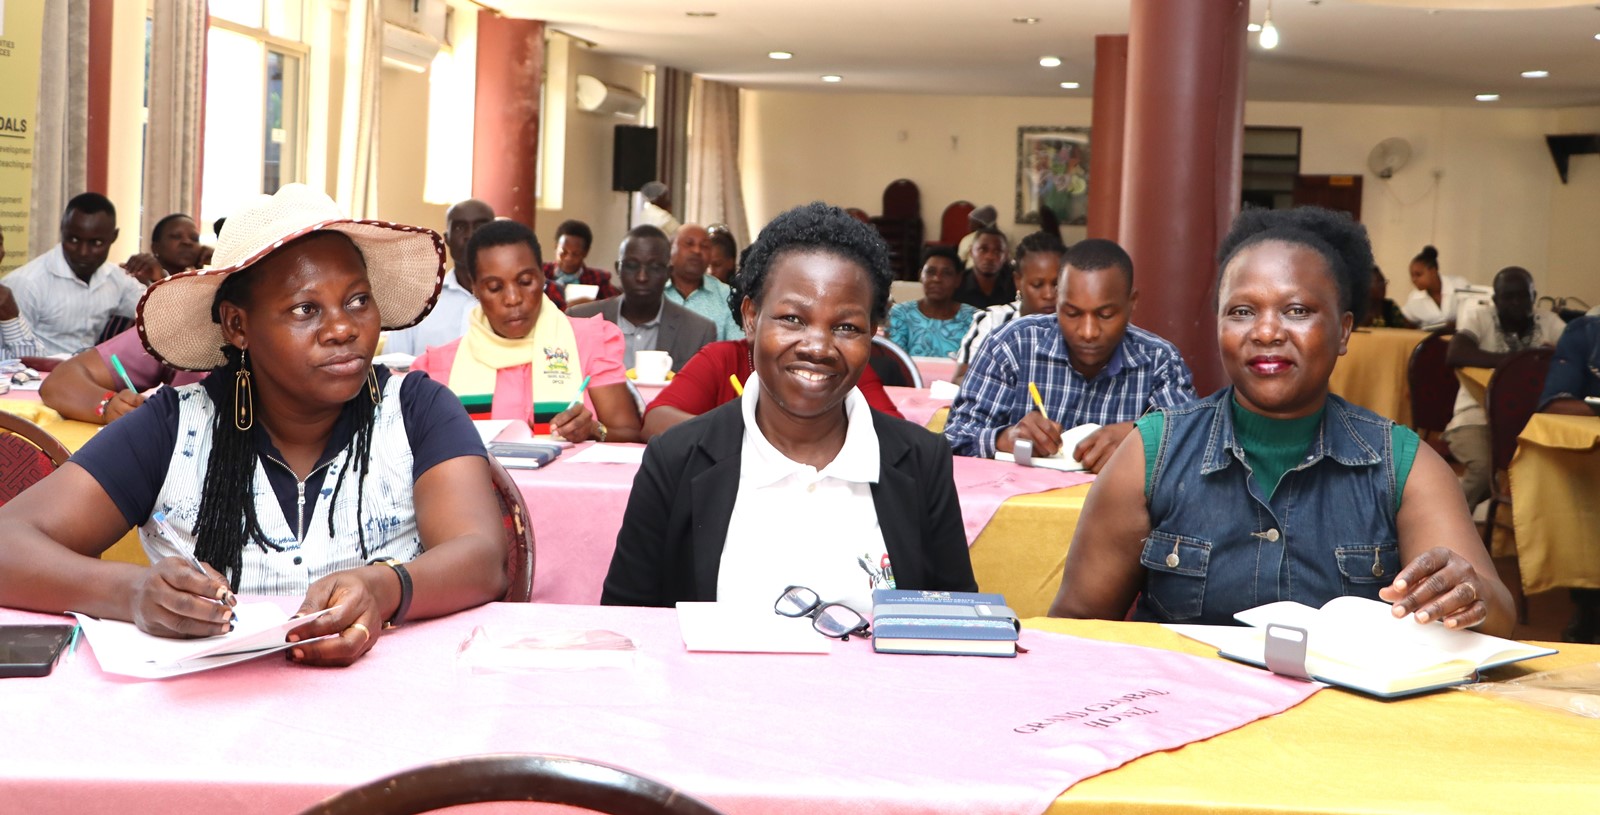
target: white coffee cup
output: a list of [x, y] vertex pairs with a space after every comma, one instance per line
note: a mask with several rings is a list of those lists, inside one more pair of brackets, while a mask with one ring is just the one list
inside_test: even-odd
[[644, 382], [661, 382], [665, 380], [672, 365], [672, 358], [669, 353], [662, 351], [642, 351], [635, 352], [635, 370], [637, 381]]

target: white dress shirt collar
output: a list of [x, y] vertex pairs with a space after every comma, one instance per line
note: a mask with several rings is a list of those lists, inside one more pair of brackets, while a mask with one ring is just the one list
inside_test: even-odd
[[870, 484], [879, 482], [881, 464], [878, 439], [869, 406], [858, 388], [852, 388], [844, 402], [847, 419], [846, 439], [837, 456], [821, 470], [789, 459], [765, 437], [756, 422], [755, 409], [762, 389], [757, 374], [752, 373], [741, 397], [741, 411], [745, 422], [740, 475], [741, 481], [756, 487], [770, 485], [792, 475], [801, 474], [804, 481], [811, 482], [831, 477], [848, 482]]

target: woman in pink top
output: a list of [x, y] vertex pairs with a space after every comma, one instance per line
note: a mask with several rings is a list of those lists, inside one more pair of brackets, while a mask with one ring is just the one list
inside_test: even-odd
[[[511, 221], [495, 221], [479, 229], [468, 244], [463, 263], [473, 279], [473, 292], [480, 304], [469, 312], [469, 329], [462, 339], [427, 350], [413, 362], [412, 370], [424, 371], [463, 397], [492, 395], [490, 418], [548, 423], [553, 434], [574, 442], [589, 440], [631, 442], [639, 440], [641, 419], [626, 385], [623, 363], [625, 343], [619, 328], [600, 317], [570, 319], [545, 298], [541, 255], [536, 237], [525, 225]], [[540, 406], [568, 406], [550, 418]]]

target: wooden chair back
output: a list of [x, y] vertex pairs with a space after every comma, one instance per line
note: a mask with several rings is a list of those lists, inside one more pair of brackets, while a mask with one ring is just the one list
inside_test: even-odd
[[1489, 380], [1484, 406], [1489, 420], [1493, 469], [1499, 471], [1508, 468], [1517, 446], [1518, 437], [1536, 411], [1545, 380], [1554, 352], [1552, 348], [1540, 347], [1520, 351], [1507, 358], [1496, 367]]
[[304, 811], [303, 815], [409, 815], [469, 804], [491, 802], [530, 802], [559, 804], [615, 815], [720, 815], [719, 811], [678, 789], [615, 766], [571, 757], [530, 754], [496, 754], [450, 759], [407, 770], [337, 794]]
[[976, 207], [971, 203], [964, 200], [959, 200], [948, 205], [943, 212], [940, 222], [940, 233], [938, 243], [950, 246], [957, 246], [969, 230], [968, 218]]
[[506, 572], [508, 579], [508, 590], [502, 600], [508, 602], [530, 602], [535, 563], [534, 535], [526, 506], [519, 488], [503, 465], [490, 455], [488, 461], [505, 531], [506, 550]]
[[898, 345], [884, 337], [873, 336], [869, 364], [885, 386], [922, 388], [923, 384], [920, 372], [911, 356]]
[[1417, 344], [1410, 356], [1407, 370], [1412, 416], [1412, 427], [1420, 433], [1442, 433], [1452, 417], [1460, 384], [1453, 369], [1446, 362], [1448, 347], [1454, 331], [1450, 329], [1437, 329]]
[[849, 215], [862, 223], [871, 224], [870, 216], [862, 209], [854, 207], [850, 207], [845, 210]]
[[0, 411], [0, 505], [7, 503], [25, 490], [62, 466], [70, 456], [70, 452], [59, 440], [33, 422], [11, 413]]
[[920, 191], [916, 183], [907, 179], [897, 179], [885, 187], [882, 199], [881, 217], [888, 220], [907, 221], [921, 221], [920, 198]]

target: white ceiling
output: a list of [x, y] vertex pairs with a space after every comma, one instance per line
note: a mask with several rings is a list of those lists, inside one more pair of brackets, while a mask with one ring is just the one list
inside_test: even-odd
[[[1094, 36], [1127, 31], [1129, 0], [481, 0], [512, 16], [547, 20], [552, 28], [595, 43], [601, 53], [652, 64], [668, 65], [745, 87], [870, 92], [1089, 97], [1092, 86]], [[1500, 106], [1545, 107], [1600, 105], [1600, 0], [1433, 0], [1429, 10], [1418, 0], [1274, 0], [1273, 17], [1282, 38], [1276, 51], [1263, 51], [1251, 34], [1247, 93], [1250, 100], [1473, 106], [1475, 93], [1500, 93]], [[1047, 54], [1061, 57], [1061, 67], [1042, 69], [1037, 60]], [[1261, 22], [1267, 0], [1252, 0], [1251, 20]], [[1551, 72], [1547, 79], [1522, 79], [1519, 73], [1536, 68]], [[766, 58], [771, 50], [793, 51], [795, 59], [782, 62]], [[840, 74], [845, 81], [827, 86], [818, 80], [824, 74]], [[1013, 17], [1040, 17], [1034, 26], [1012, 23]], [[1080, 90], [1060, 90], [1060, 81], [1081, 81]], [[688, 17], [689, 11], [714, 11], [715, 18]]]

